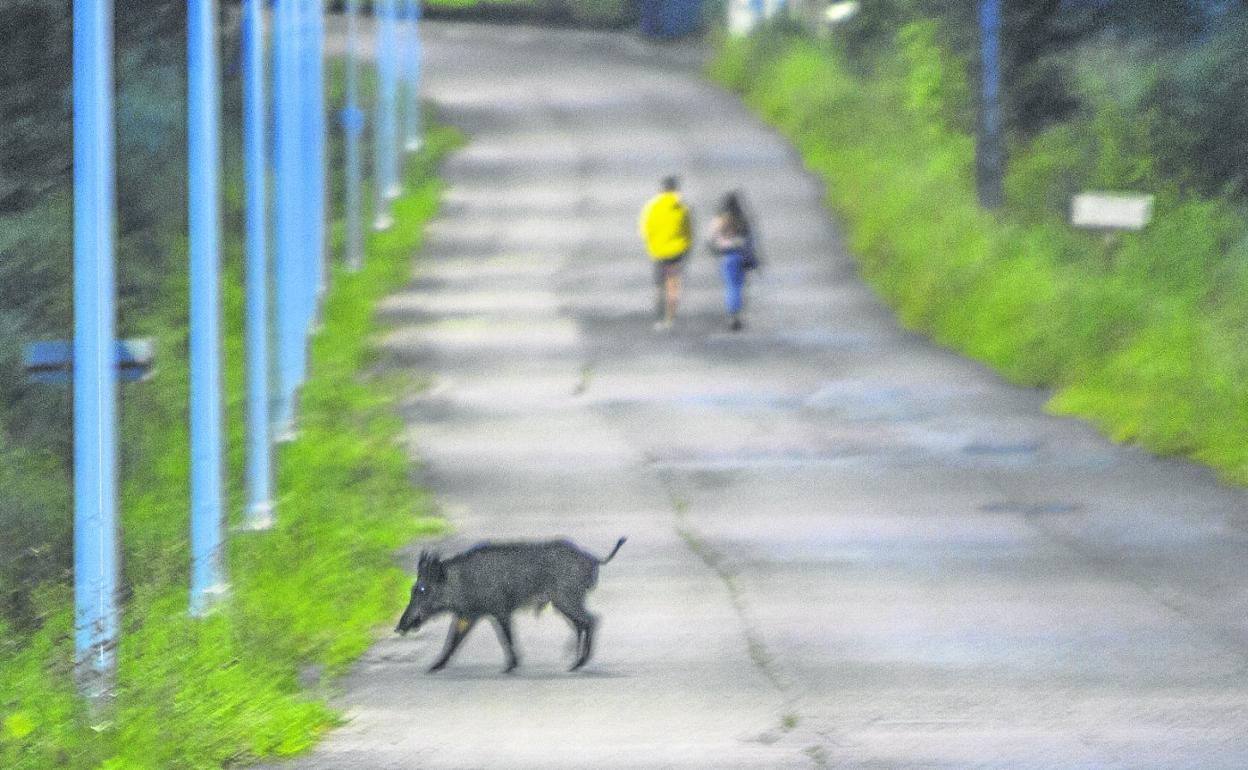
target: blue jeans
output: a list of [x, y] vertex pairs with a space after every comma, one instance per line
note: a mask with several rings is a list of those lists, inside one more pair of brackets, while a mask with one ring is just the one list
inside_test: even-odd
[[725, 297], [727, 312], [734, 315], [741, 312], [743, 300], [743, 289], [746, 271], [744, 267], [744, 254], [739, 251], [730, 251], [724, 253], [721, 258], [721, 267], [725, 288]]

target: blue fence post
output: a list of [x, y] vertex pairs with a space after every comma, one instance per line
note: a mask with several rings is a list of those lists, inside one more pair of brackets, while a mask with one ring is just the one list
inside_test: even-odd
[[272, 485], [269, 398], [268, 294], [266, 114], [264, 52], [264, 21], [262, 0], [245, 0], [242, 32], [244, 159], [246, 222], [246, 290], [247, 322], [246, 333], [248, 401], [247, 502], [244, 527], [254, 530], [267, 529], [272, 525]]
[[307, 338], [315, 319], [319, 281], [317, 264], [319, 223], [318, 209], [317, 105], [317, 72], [316, 20], [320, 0], [302, 0], [301, 19], [299, 27], [301, 79], [300, 93], [302, 150], [302, 222], [304, 234], [300, 248], [299, 260], [301, 269], [301, 307], [302, 319], [298, 343], [305, 352], [300, 357], [299, 385], [307, 379]]
[[221, 355], [219, 266], [220, 256], [220, 173], [218, 57], [216, 47], [216, 0], [188, 0], [188, 183], [189, 187], [190, 351], [191, 527], [191, 571], [190, 614], [202, 616], [225, 589], [223, 557]]
[[415, 152], [421, 148], [421, 120], [419, 90], [421, 55], [421, 47], [419, 31], [421, 8], [419, 0], [405, 0], [407, 12], [406, 41], [404, 48], [404, 78], [406, 89], [405, 128], [405, 149], [409, 152]]
[[361, 196], [362, 176], [360, 153], [360, 139], [364, 122], [363, 113], [359, 106], [358, 63], [358, 28], [359, 0], [347, 0], [346, 7], [347, 18], [345, 79], [346, 83], [345, 106], [341, 114], [341, 121], [345, 137], [345, 216], [346, 222], [345, 245], [347, 269], [352, 272], [358, 271], [363, 263], [362, 202]]
[[118, 579], [117, 494], [116, 467], [117, 378], [115, 344], [115, 260], [114, 251], [115, 189], [113, 101], [113, 17], [111, 0], [73, 0], [74, 319], [73, 370], [74, 446], [74, 559], [76, 672], [82, 693], [91, 699], [106, 695], [112, 686], [118, 625], [116, 594]]
[[276, 0], [274, 48], [276, 182], [275, 186], [276, 238], [276, 256], [274, 270], [277, 355], [278, 402], [274, 433], [279, 440], [287, 440], [293, 435], [296, 392], [302, 367], [300, 361], [305, 340], [301, 327], [301, 294], [302, 276], [299, 256], [301, 248], [301, 175], [299, 102], [298, 7], [301, 0]]
[[396, 118], [397, 74], [396, 69], [395, 0], [375, 0], [374, 8], [375, 26], [375, 57], [378, 74], [375, 127], [373, 136], [374, 150], [375, 212], [374, 229], [383, 230], [391, 227], [390, 200], [397, 196], [397, 131]]
[[319, 314], [319, 299], [328, 286], [326, 265], [327, 205], [328, 195], [326, 165], [326, 131], [325, 58], [324, 54], [325, 14], [324, 0], [311, 0], [313, 10], [311, 18], [311, 52], [313, 77], [311, 91], [313, 133], [312, 138], [314, 164], [312, 168], [314, 183], [311, 187], [313, 194], [313, 207], [312, 218], [314, 237], [311, 244], [314, 262], [314, 297], [313, 322]]
[[980, 134], [977, 151], [977, 185], [981, 207], [988, 209], [1000, 209], [1004, 202], [1003, 181], [1005, 164], [1000, 101], [1001, 81], [1000, 62], [1001, 0], [980, 0], [979, 13], [981, 36], [981, 76]]
[[294, 287], [289, 334], [289, 343], [296, 368], [293, 374], [292, 399], [297, 399], [298, 389], [305, 380], [308, 313], [308, 295], [312, 290], [308, 283], [307, 245], [309, 237], [309, 182], [307, 116], [307, 96], [309, 85], [309, 75], [307, 63], [307, 22], [308, 0], [296, 0], [292, 6], [294, 13], [292, 36], [295, 86], [291, 109], [292, 119], [291, 130], [297, 158], [293, 176], [297, 181], [295, 202], [297, 240], [291, 244], [291, 279]]
[[383, 0], [386, 8], [387, 43], [383, 52], [385, 70], [380, 75], [389, 107], [386, 114], [389, 125], [386, 130], [387, 139], [385, 176], [387, 185], [386, 195], [389, 200], [397, 198], [401, 194], [400, 161], [400, 148], [401, 140], [398, 121], [400, 105], [399, 82], [401, 75], [401, 50], [403, 46], [399, 25], [399, 0]]

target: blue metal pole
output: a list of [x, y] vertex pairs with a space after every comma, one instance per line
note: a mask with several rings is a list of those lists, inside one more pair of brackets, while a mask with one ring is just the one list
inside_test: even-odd
[[312, 242], [314, 274], [313, 290], [314, 294], [313, 323], [319, 310], [319, 298], [327, 288], [326, 251], [326, 235], [327, 201], [328, 197], [326, 165], [326, 131], [325, 61], [324, 52], [325, 18], [324, 0], [312, 0], [312, 40], [313, 78], [312, 91], [313, 113], [313, 155], [315, 163], [312, 169], [315, 182], [311, 187], [313, 194], [313, 214], [314, 238]]
[[395, 0], [375, 0], [375, 56], [378, 73], [378, 82], [374, 142], [374, 176], [376, 197], [374, 229], [383, 230], [391, 226], [390, 201], [397, 196], [397, 146], [396, 105], [397, 77], [395, 56], [397, 43], [394, 27]]
[[360, 138], [365, 120], [359, 106], [358, 65], [358, 28], [359, 0], [347, 0], [346, 104], [341, 116], [345, 137], [346, 193], [346, 264], [349, 271], [359, 271], [363, 263], [362, 200], [361, 192], [362, 176], [360, 153]]
[[115, 194], [113, 99], [112, 0], [73, 0], [74, 301], [73, 386], [74, 431], [74, 559], [76, 668], [82, 693], [92, 699], [107, 694], [112, 682], [118, 626], [116, 591], [119, 571], [117, 527], [116, 444], [115, 262], [114, 251]]
[[388, 32], [388, 43], [383, 51], [387, 69], [383, 75], [388, 104], [387, 119], [389, 124], [387, 128], [386, 167], [387, 197], [392, 200], [401, 194], [400, 163], [400, 147], [401, 139], [399, 131], [398, 114], [400, 108], [399, 85], [401, 74], [401, 54], [402, 42], [399, 26], [399, 0], [385, 0]]
[[298, 55], [297, 42], [298, 4], [303, 0], [277, 0], [274, 57], [275, 61], [276, 105], [275, 117], [276, 183], [275, 189], [276, 205], [275, 315], [277, 347], [278, 408], [275, 417], [275, 435], [282, 440], [293, 435], [296, 392], [302, 367], [300, 363], [305, 341], [302, 329], [299, 297], [302, 280], [299, 269], [301, 244], [301, 177]]
[[1004, 202], [1003, 181], [1005, 165], [1001, 115], [1001, 74], [1000, 70], [1001, 48], [1000, 38], [1001, 22], [1001, 0], [980, 0], [979, 13], [981, 32], [981, 65], [982, 79], [981, 102], [981, 134], [979, 140], [977, 164], [977, 184], [981, 206], [987, 209], [1000, 209]]
[[[301, 0], [301, 14], [299, 27], [300, 97], [300, 134], [302, 138], [301, 193], [301, 219], [303, 234], [299, 256], [301, 332], [299, 342], [301, 348], [306, 350], [307, 338], [314, 320], [317, 283], [316, 256], [317, 225], [316, 122], [314, 18], [319, 0]], [[306, 380], [307, 368], [306, 355], [301, 355], [298, 381], [300, 385]]]
[[221, 354], [219, 269], [220, 253], [220, 167], [218, 58], [216, 46], [216, 0], [188, 0], [188, 142], [190, 310], [189, 322], [190, 340], [191, 540], [191, 575], [190, 612], [197, 617], [206, 613], [225, 588], [223, 557]]
[[389, 212], [389, 200], [387, 194], [386, 165], [386, 127], [385, 80], [384, 76], [386, 55], [385, 50], [387, 40], [385, 7], [387, 0], [373, 0], [374, 60], [377, 76], [374, 100], [374, 115], [372, 139], [373, 161], [374, 215], [373, 227], [377, 230], [386, 230], [391, 226], [392, 222]]
[[293, 419], [293, 405], [288, 388], [288, 354], [285, 330], [286, 326], [288, 286], [287, 271], [290, 234], [292, 180], [289, 176], [290, 141], [288, 135], [288, 108], [291, 84], [288, 63], [289, 50], [290, 0], [273, 0], [273, 23], [272, 76], [274, 97], [273, 133], [274, 149], [274, 262], [273, 269], [274, 331], [272, 337], [274, 344], [274, 387], [275, 405], [273, 417], [274, 439], [279, 440], [289, 432]]
[[244, 161], [246, 220], [246, 269], [248, 414], [247, 499], [245, 526], [250, 529], [266, 529], [272, 525], [272, 485], [269, 398], [267, 206], [266, 114], [264, 51], [264, 21], [262, 0], [245, 0], [242, 32], [244, 109]]
[[415, 152], [421, 148], [421, 120], [419, 90], [421, 55], [421, 46], [419, 32], [419, 24], [421, 9], [419, 0], [405, 0], [407, 13], [406, 34], [406, 44], [404, 48], [404, 76], [406, 100], [405, 111], [405, 138], [404, 147], [409, 152]]
[[292, 5], [294, 14], [291, 33], [292, 47], [292, 70], [294, 86], [291, 106], [291, 137], [295, 147], [293, 154], [297, 159], [293, 171], [293, 177], [296, 181], [294, 202], [296, 240], [290, 244], [290, 279], [292, 283], [292, 304], [289, 331], [289, 343], [295, 368], [292, 383], [292, 399], [297, 399], [298, 389], [305, 380], [306, 368], [309, 296], [310, 292], [307, 248], [310, 236], [309, 158], [308, 113], [307, 105], [309, 84], [307, 60], [308, 0], [296, 0]]

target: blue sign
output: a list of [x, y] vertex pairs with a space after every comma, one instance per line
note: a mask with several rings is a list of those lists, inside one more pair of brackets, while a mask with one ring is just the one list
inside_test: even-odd
[[[26, 346], [24, 366], [33, 382], [48, 384], [69, 384], [73, 367], [73, 347], [70, 341], [59, 340], [37, 342]], [[142, 381], [150, 377], [154, 360], [154, 342], [150, 339], [143, 338], [118, 341], [116, 345], [116, 361], [119, 379], [127, 381]]]

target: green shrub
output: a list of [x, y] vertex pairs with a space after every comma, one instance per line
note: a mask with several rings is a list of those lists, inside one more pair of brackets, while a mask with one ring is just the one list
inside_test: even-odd
[[48, 453], [35, 453], [0, 443], [0, 489], [5, 490], [0, 505], [0, 532], [4, 533], [6, 559], [0, 562], [0, 586], [4, 586], [4, 594], [0, 596], [0, 618], [10, 618], [16, 624], [25, 628], [32, 628], [37, 620], [30, 603], [30, 587], [45, 580], [64, 580], [63, 565], [67, 563], [70, 552], [70, 530], [65, 527], [49, 528], [46, 523], [49, 509], [67, 519], [70, 509], [70, 482], [60, 459]]
[[900, 76], [904, 91], [904, 105], [924, 125], [935, 131], [956, 131], [969, 132], [973, 127], [973, 114], [965, 62], [955, 58], [938, 44], [939, 27], [935, 20], [926, 19], [909, 23], [901, 28], [897, 35], [898, 57], [902, 66]]

